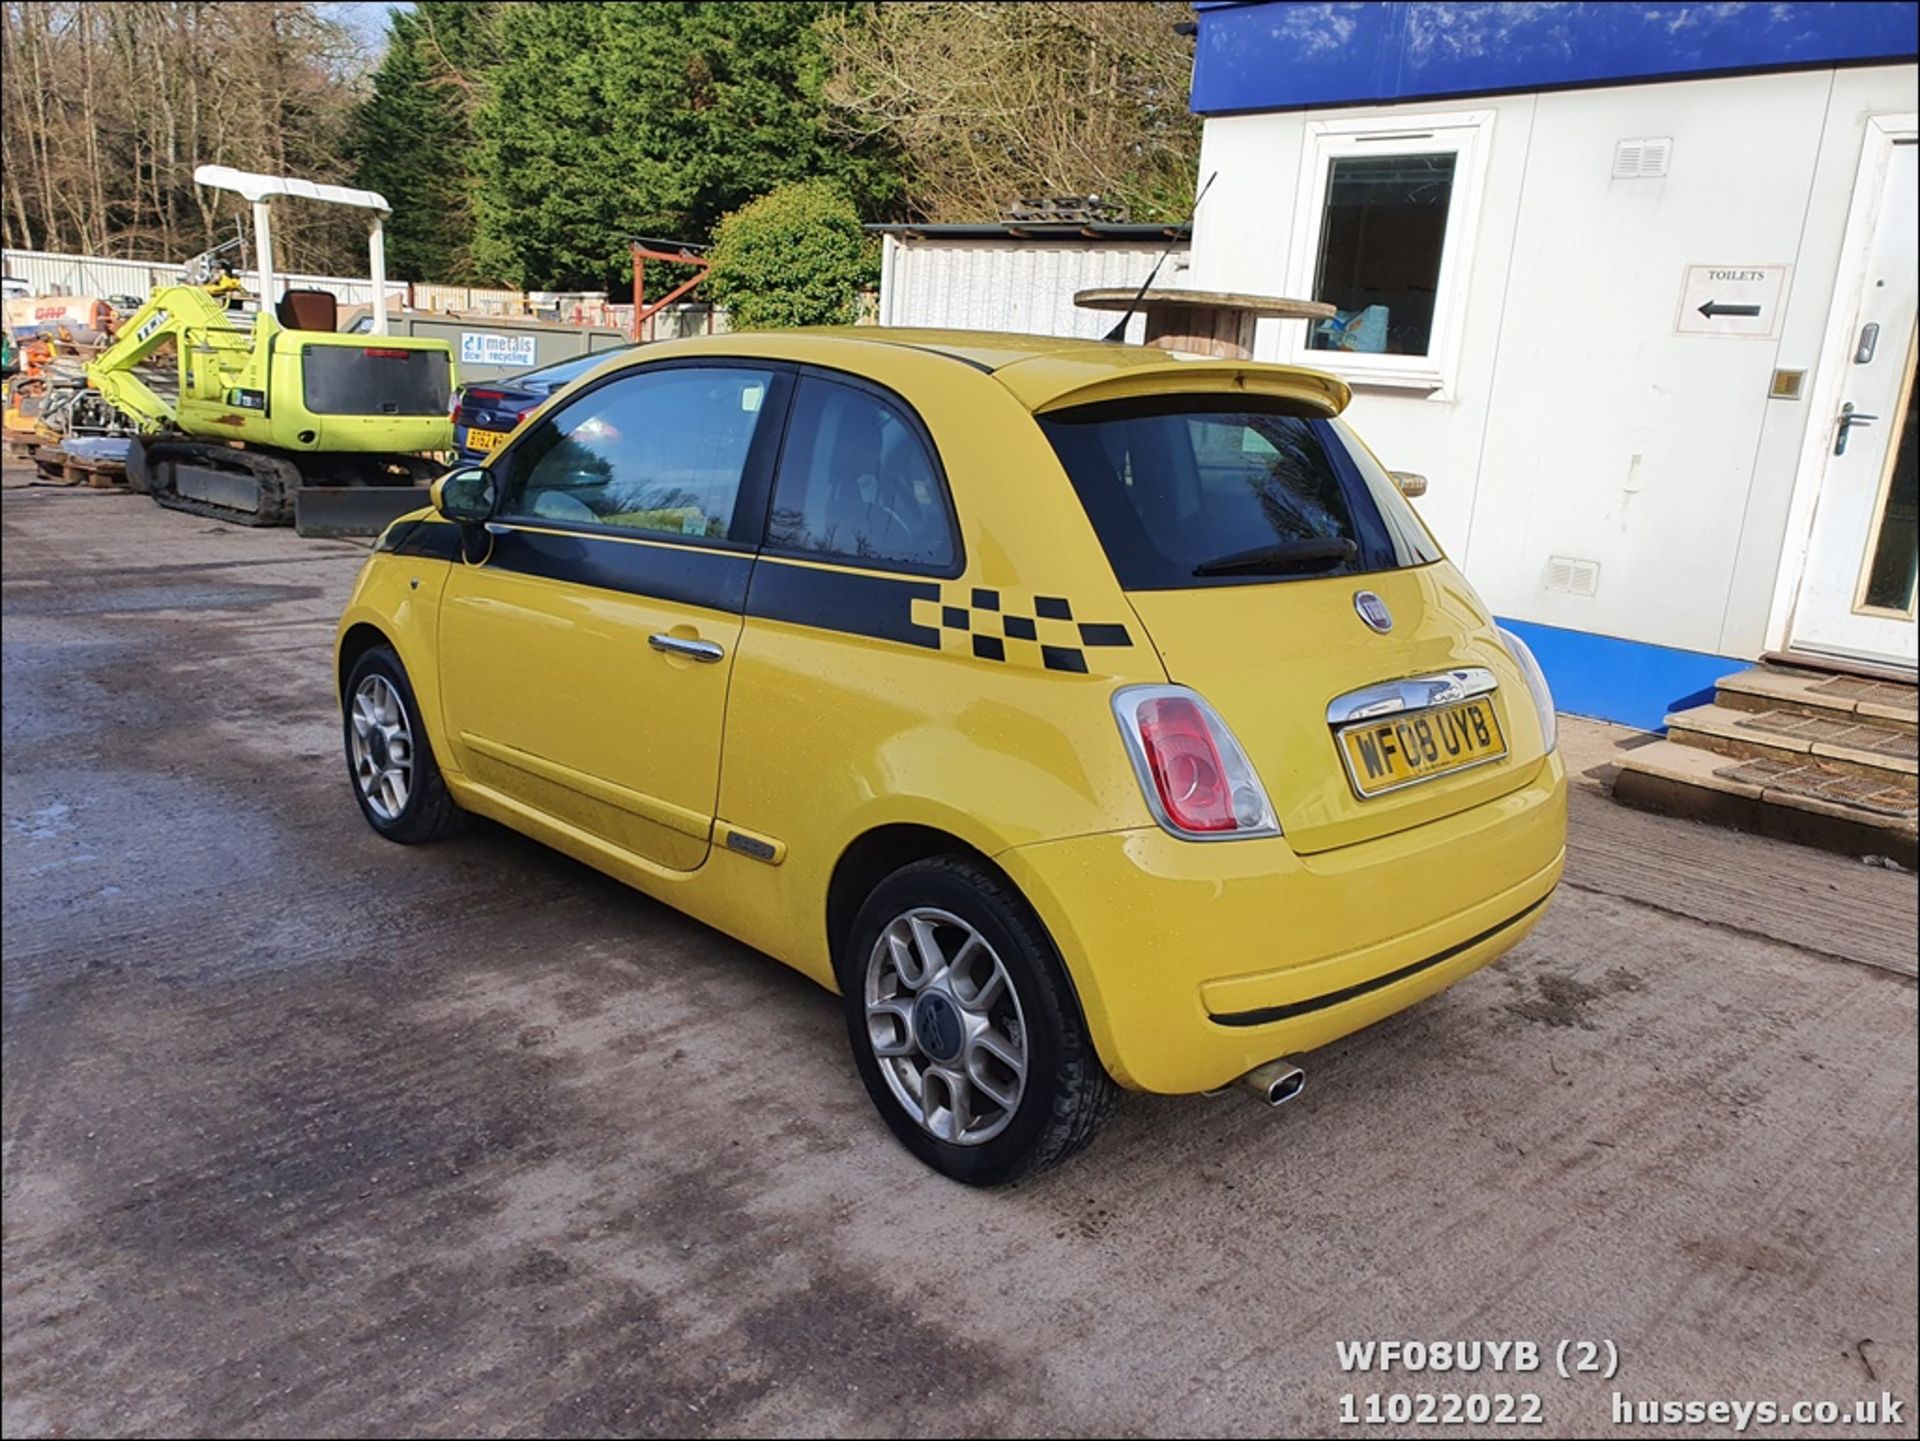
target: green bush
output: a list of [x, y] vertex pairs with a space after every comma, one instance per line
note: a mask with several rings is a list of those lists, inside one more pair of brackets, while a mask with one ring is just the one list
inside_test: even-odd
[[732, 328], [742, 330], [853, 323], [858, 315], [860, 292], [878, 280], [877, 246], [864, 231], [854, 206], [831, 182], [817, 179], [783, 185], [723, 217], [716, 230], [707, 288], [711, 299], [729, 309]]

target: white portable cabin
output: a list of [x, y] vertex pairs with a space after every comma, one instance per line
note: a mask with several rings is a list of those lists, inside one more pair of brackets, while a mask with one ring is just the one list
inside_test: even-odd
[[1419, 510], [1492, 608], [1533, 645], [1565, 709], [1652, 728], [1719, 677], [1770, 651], [1836, 657], [1910, 671], [1915, 667], [1914, 359], [1916, 251], [1916, 8], [1912, 3], [1823, 5], [1234, 4], [1200, 2], [1192, 107], [1206, 117], [1199, 174], [1218, 176], [1196, 216], [1189, 286], [1330, 300], [1336, 321], [1261, 321], [1255, 356], [1330, 369], [1354, 386], [1350, 415], [1386, 463], [1430, 478]]

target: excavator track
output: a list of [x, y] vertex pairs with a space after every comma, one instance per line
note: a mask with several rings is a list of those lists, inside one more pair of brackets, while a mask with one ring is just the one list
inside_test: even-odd
[[137, 487], [141, 476], [151, 497], [164, 507], [239, 524], [262, 527], [285, 525], [293, 521], [295, 495], [301, 484], [301, 471], [293, 461], [264, 452], [182, 440], [163, 440], [134, 445], [128, 464], [130, 478]]

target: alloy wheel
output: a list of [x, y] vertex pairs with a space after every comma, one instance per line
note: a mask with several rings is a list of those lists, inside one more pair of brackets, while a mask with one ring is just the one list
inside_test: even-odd
[[1020, 1105], [1029, 1072], [1028, 1033], [1020, 1003], [1005, 965], [980, 931], [949, 911], [917, 907], [899, 915], [881, 930], [869, 958], [865, 982], [865, 1005], [869, 1043], [893, 1094], [919, 1126], [941, 1141], [966, 1146], [985, 1144], [1006, 1129]]
[[377, 817], [388, 822], [397, 820], [406, 808], [413, 777], [413, 742], [408, 715], [396, 687], [385, 675], [371, 674], [362, 681], [353, 696], [351, 719], [351, 756], [353, 772], [364, 800]]

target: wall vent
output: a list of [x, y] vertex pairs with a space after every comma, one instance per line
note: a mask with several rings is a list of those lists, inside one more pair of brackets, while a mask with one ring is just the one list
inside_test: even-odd
[[1623, 139], [1616, 146], [1612, 175], [1616, 179], [1661, 178], [1667, 176], [1672, 143], [1671, 137]]
[[1600, 567], [1596, 561], [1559, 556], [1552, 556], [1549, 561], [1547, 591], [1582, 597], [1591, 597], [1596, 594]]

